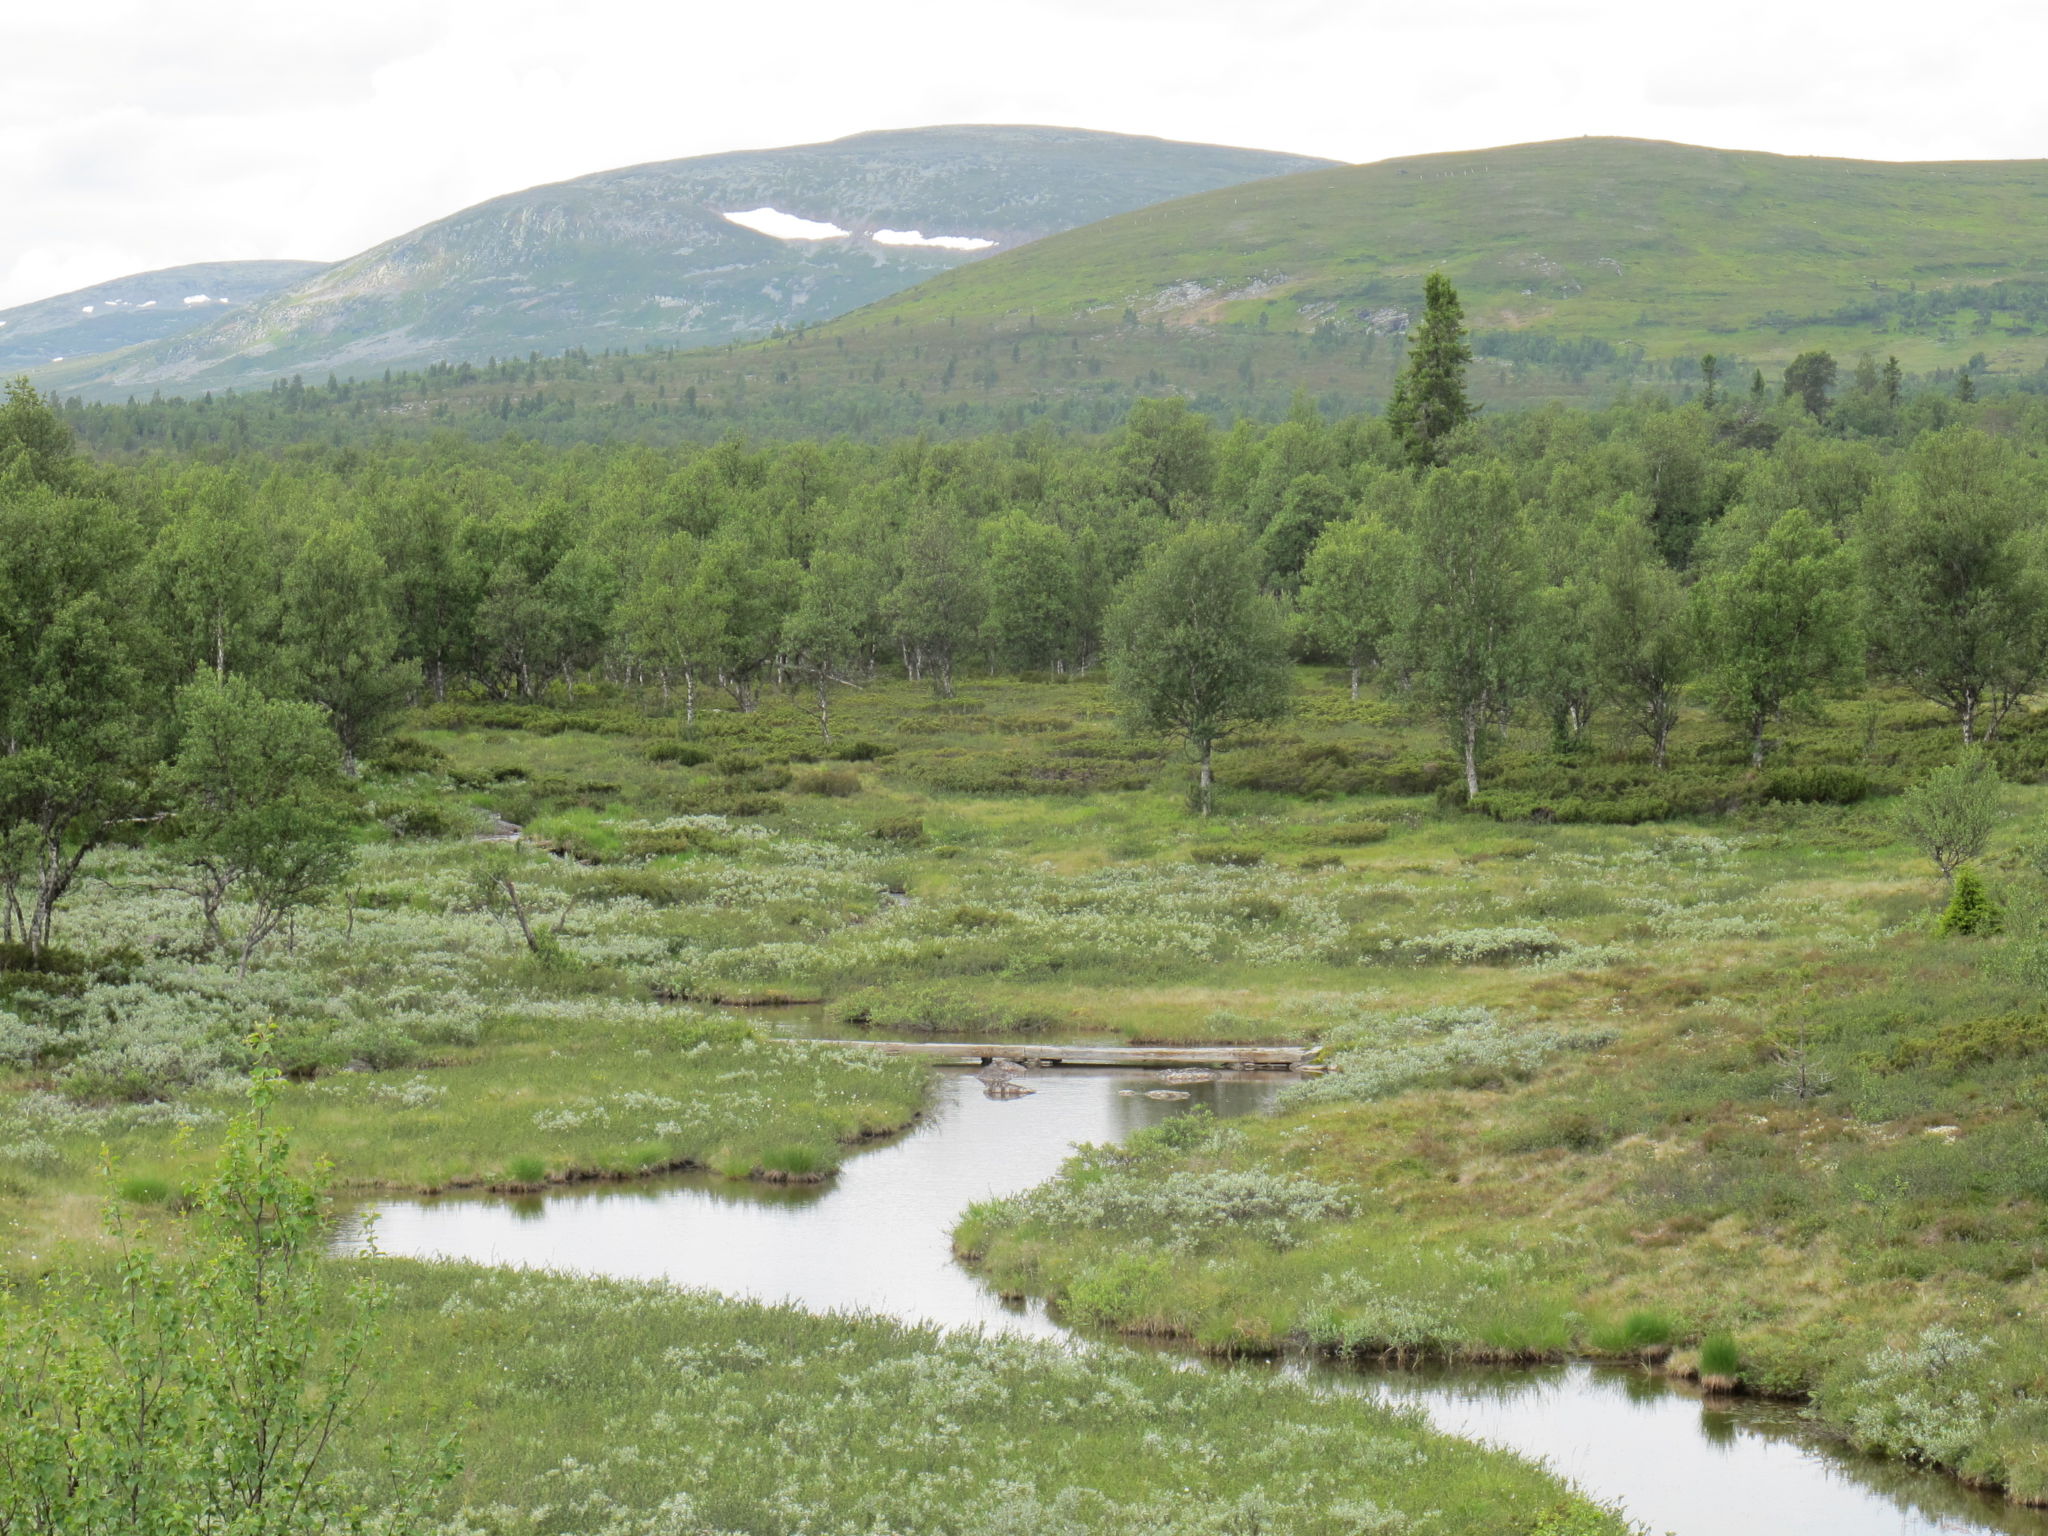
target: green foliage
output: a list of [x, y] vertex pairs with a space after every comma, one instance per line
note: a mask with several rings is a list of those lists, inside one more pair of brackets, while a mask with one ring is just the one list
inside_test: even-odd
[[836, 798], [849, 798], [860, 793], [861, 783], [858, 773], [846, 768], [823, 768], [796, 774], [793, 787], [800, 793]]
[[[116, 1214], [108, 1217], [119, 1251], [109, 1268], [53, 1284], [33, 1307], [7, 1302], [0, 1323], [0, 1525], [45, 1536], [102, 1531], [236, 1531], [261, 1536], [323, 1531], [361, 1509], [338, 1478], [335, 1451], [359, 1409], [372, 1365], [382, 1292], [366, 1280], [339, 1294], [323, 1270], [328, 1215], [321, 1184], [294, 1171], [290, 1140], [272, 1121], [281, 1081], [260, 1039], [245, 1112], [231, 1123], [214, 1174], [196, 1194], [190, 1251], [173, 1260], [129, 1241]], [[423, 1516], [435, 1486], [454, 1470], [447, 1443], [430, 1476], [409, 1468], [380, 1518], [396, 1530]], [[129, 1200], [163, 1198], [140, 1181], [130, 1180]]]
[[1928, 856], [1944, 879], [1955, 881], [1959, 867], [1983, 854], [2002, 814], [2002, 781], [1989, 755], [1978, 749], [1936, 770], [1901, 796], [1894, 817], [1901, 834]]
[[1195, 864], [1236, 868], [1254, 867], [1264, 861], [1264, 851], [1255, 846], [1235, 844], [1208, 844], [1191, 847], [1187, 855]]
[[[1882, 1060], [1891, 1071], [1926, 1069], [1954, 1073], [1999, 1062], [2021, 1060], [2048, 1050], [2048, 1017], [2033, 1011], [2012, 1011], [1984, 1017], [1970, 1018], [1942, 1024], [1929, 1034], [1902, 1038], [1893, 1044]], [[1978, 931], [1945, 928], [1941, 931]]]
[[1133, 730], [1174, 734], [1187, 744], [1199, 760], [1199, 811], [1206, 816], [1212, 808], [1212, 757], [1217, 742], [1243, 726], [1280, 717], [1287, 707], [1291, 679], [1280, 616], [1260, 592], [1241, 535], [1219, 524], [1197, 524], [1159, 546], [1120, 591], [1108, 621], [1112, 678]]
[[210, 942], [223, 945], [222, 908], [237, 897], [251, 910], [238, 944], [239, 966], [245, 972], [257, 948], [297, 911], [323, 899], [345, 879], [353, 863], [352, 814], [341, 793], [340, 766], [332, 737], [315, 706], [266, 698], [242, 676], [220, 678], [204, 670], [176, 696], [178, 751], [163, 772], [160, 789], [173, 807], [168, 852], [189, 870]]
[[1869, 776], [1860, 770], [1838, 765], [1819, 764], [1805, 767], [1774, 770], [1761, 780], [1761, 798], [1773, 801], [1838, 805], [1856, 804], [1868, 796], [1872, 788]]
[[882, 819], [871, 826], [868, 833], [870, 837], [881, 841], [905, 844], [921, 843], [926, 837], [923, 818], [912, 816], [895, 816]]
[[1441, 271], [1430, 273], [1424, 288], [1424, 310], [1420, 326], [1410, 339], [1407, 367], [1398, 380], [1387, 407], [1387, 419], [1411, 464], [1420, 467], [1440, 466], [1445, 462], [1447, 441], [1475, 412], [1464, 388], [1464, 371], [1472, 356], [1457, 292]]
[[1477, 798], [1482, 737], [1495, 718], [1513, 706], [1527, 673], [1533, 577], [1526, 528], [1511, 478], [1499, 467], [1483, 471], [1436, 469], [1425, 480], [1416, 514], [1414, 555], [1407, 598], [1412, 618], [1402, 646], [1422, 692], [1452, 734], [1462, 752], [1467, 799]]
[[1937, 923], [1937, 932], [1943, 936], [1987, 936], [1999, 932], [2005, 923], [2003, 909], [1993, 898], [1983, 880], [1974, 867], [1966, 865], [1954, 870], [1952, 896]]
[[1843, 684], [1856, 674], [1857, 644], [1850, 559], [1833, 535], [1803, 511], [1791, 510], [1778, 517], [1748, 551], [1705, 574], [1693, 593], [1709, 669], [1705, 682], [1718, 714], [1749, 737], [1751, 767], [1761, 768], [1767, 751], [1766, 730], [1788, 712], [1808, 708], [1821, 692]]

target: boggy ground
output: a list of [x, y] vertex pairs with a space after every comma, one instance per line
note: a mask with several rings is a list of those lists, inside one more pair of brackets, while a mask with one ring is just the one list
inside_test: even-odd
[[[1758, 1390], [1802, 1391], [1865, 1443], [2037, 1496], [2048, 1490], [2040, 1278], [2048, 1162], [2038, 985], [2048, 977], [2039, 881], [2023, 846], [2042, 791], [2016, 787], [1986, 869], [2009, 914], [2002, 938], [1936, 941], [1939, 881], [1894, 835], [1885, 800], [1802, 805], [1789, 797], [1842, 779], [1751, 780], [1737, 743], [1688, 718], [1672, 773], [1658, 776], [1613, 741], [1559, 757], [1530, 732], [1495, 753], [1489, 799], [1502, 822], [1437, 804], [1448, 754], [1398, 699], [1349, 700], [1337, 679], [1306, 673], [1296, 719], [1222, 755], [1222, 812], [1206, 824], [1185, 813], [1185, 766], [1163, 744], [1119, 735], [1101, 686], [963, 680], [959, 699], [888, 681], [842, 697], [829, 748], [794, 694], [683, 728], [642, 700], [587, 691], [573, 710], [451, 707], [423, 714], [365, 778], [363, 855], [346, 899], [307, 916], [242, 979], [197, 950], [198, 915], [147, 847], [105, 852], [65, 913], [54, 965], [4, 975], [0, 1175], [10, 1199], [9, 1267], [39, 1269], [56, 1239], [90, 1228], [103, 1143], [128, 1201], [172, 1205], [208, 1143], [252, 1024], [272, 1018], [299, 1082], [283, 1115], [351, 1187], [425, 1188], [643, 1172], [688, 1160], [738, 1175], [807, 1176], [833, 1166], [844, 1143], [914, 1117], [924, 1081], [913, 1065], [765, 1039], [725, 1004], [817, 997], [843, 1022], [961, 1033], [1059, 1028], [1149, 1039], [1322, 1039], [1343, 1071], [1302, 1084], [1272, 1120], [1086, 1156], [1055, 1186], [973, 1214], [958, 1236], [1002, 1288], [1049, 1293], [1081, 1322], [1189, 1336], [1220, 1351], [1304, 1340], [1337, 1350], [1505, 1357], [1662, 1351]], [[1774, 763], [1845, 771], [1849, 797], [1900, 786], [1954, 749], [1950, 729], [1923, 705], [1886, 697], [1789, 730]], [[543, 943], [476, 902], [476, 871], [491, 859], [514, 880]], [[2044, 736], [2016, 730], [2000, 752], [2010, 777], [2037, 775]], [[488, 812], [526, 827], [515, 849], [476, 844]]]

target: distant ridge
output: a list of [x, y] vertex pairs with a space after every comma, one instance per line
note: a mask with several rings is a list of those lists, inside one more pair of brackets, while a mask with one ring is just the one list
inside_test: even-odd
[[[970, 125], [860, 134], [823, 144], [699, 157], [612, 170], [493, 199], [374, 247], [215, 322], [90, 365], [47, 370], [52, 383], [98, 392], [249, 384], [300, 372], [314, 376], [585, 348], [704, 347], [828, 319], [950, 268], [1161, 199], [1332, 164], [1307, 157], [1062, 128]], [[727, 217], [760, 210], [840, 233], [823, 239], [786, 240]]]
[[59, 359], [76, 360], [164, 339], [211, 323], [228, 310], [240, 308], [326, 270], [327, 263], [289, 260], [249, 260], [187, 264], [127, 276], [0, 311], [0, 373], [41, 367]]

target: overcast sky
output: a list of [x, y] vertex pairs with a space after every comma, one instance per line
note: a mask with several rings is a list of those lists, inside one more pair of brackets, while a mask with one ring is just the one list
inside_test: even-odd
[[1885, 0], [1718, 0], [1688, 5], [1632, 0], [986, 0], [788, 0], [751, 4], [672, 0], [356, 0], [324, 5], [258, 0], [109, 0], [80, 7], [0, 0], [0, 308], [149, 268], [227, 257], [339, 258], [489, 196], [623, 164], [824, 139], [867, 129], [958, 122], [1053, 123], [1294, 151], [1354, 161], [1585, 134], [1621, 134], [1790, 153], [1904, 159], [2048, 157], [2048, 91], [2041, 88], [2048, 10], [2039, 0], [1985, 0], [1951, 9]]

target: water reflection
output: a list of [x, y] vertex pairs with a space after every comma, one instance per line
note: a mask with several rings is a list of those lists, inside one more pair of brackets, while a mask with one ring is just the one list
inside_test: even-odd
[[942, 1073], [932, 1109], [918, 1127], [898, 1140], [852, 1156], [838, 1176], [822, 1185], [763, 1185], [689, 1174], [635, 1185], [599, 1186], [540, 1197], [466, 1197], [386, 1202], [373, 1207], [377, 1248], [386, 1253], [658, 1279], [817, 1310], [869, 1311], [949, 1326], [978, 1326], [1050, 1337], [1063, 1334], [1040, 1303], [1004, 1303], [952, 1258], [949, 1232], [962, 1209], [976, 1201], [1029, 1188], [1052, 1175], [1077, 1141], [1110, 1142], [1202, 1104], [1221, 1116], [1251, 1112], [1266, 1104], [1281, 1081], [1271, 1074], [1231, 1074], [1189, 1087], [1186, 1101], [1156, 1101], [1141, 1096], [1157, 1080], [1129, 1072], [1059, 1069], [1029, 1073], [1030, 1096], [990, 1099], [967, 1073]]
[[1576, 1365], [1528, 1370], [1454, 1369], [1369, 1375], [1322, 1365], [1307, 1372], [1312, 1378], [1420, 1409], [1436, 1427], [1464, 1437], [1490, 1441], [1543, 1461], [1597, 1496], [1618, 1501], [1652, 1532], [1692, 1536], [1752, 1536], [1766, 1531], [1842, 1533], [1850, 1536], [1930, 1536], [1946, 1532], [2005, 1532], [2036, 1536], [2048, 1529], [2048, 1517], [2008, 1506], [1951, 1479], [1864, 1457], [1822, 1436], [1794, 1405], [1737, 1400], [1703, 1400], [1695, 1391], [1638, 1370]]
[[[1285, 1078], [1242, 1073], [1187, 1087], [1189, 1099], [1163, 1102], [1142, 1097], [1158, 1080], [1144, 1073], [1057, 1069], [1029, 1073], [1030, 1096], [991, 1100], [967, 1072], [943, 1073], [931, 1113], [912, 1133], [854, 1155], [835, 1179], [818, 1186], [755, 1185], [692, 1176], [534, 1196], [387, 1202], [376, 1208], [378, 1248], [387, 1253], [659, 1279], [758, 1299], [1049, 1337], [1066, 1336], [1039, 1302], [1004, 1303], [952, 1259], [949, 1232], [970, 1202], [1027, 1189], [1052, 1175], [1075, 1141], [1110, 1142], [1201, 1104], [1224, 1116], [1260, 1110]], [[1284, 1366], [1329, 1390], [1355, 1391], [1414, 1408], [1447, 1432], [1489, 1440], [1547, 1463], [1600, 1499], [1617, 1500], [1651, 1531], [1679, 1536], [1757, 1536], [1766, 1532], [1819, 1532], [1834, 1536], [1931, 1536], [1946, 1531], [2048, 1536], [2048, 1516], [2009, 1508], [1943, 1477], [1855, 1456], [1823, 1440], [1791, 1405], [1713, 1401], [1640, 1371], [1586, 1367], [1375, 1372], [1297, 1359]]]

